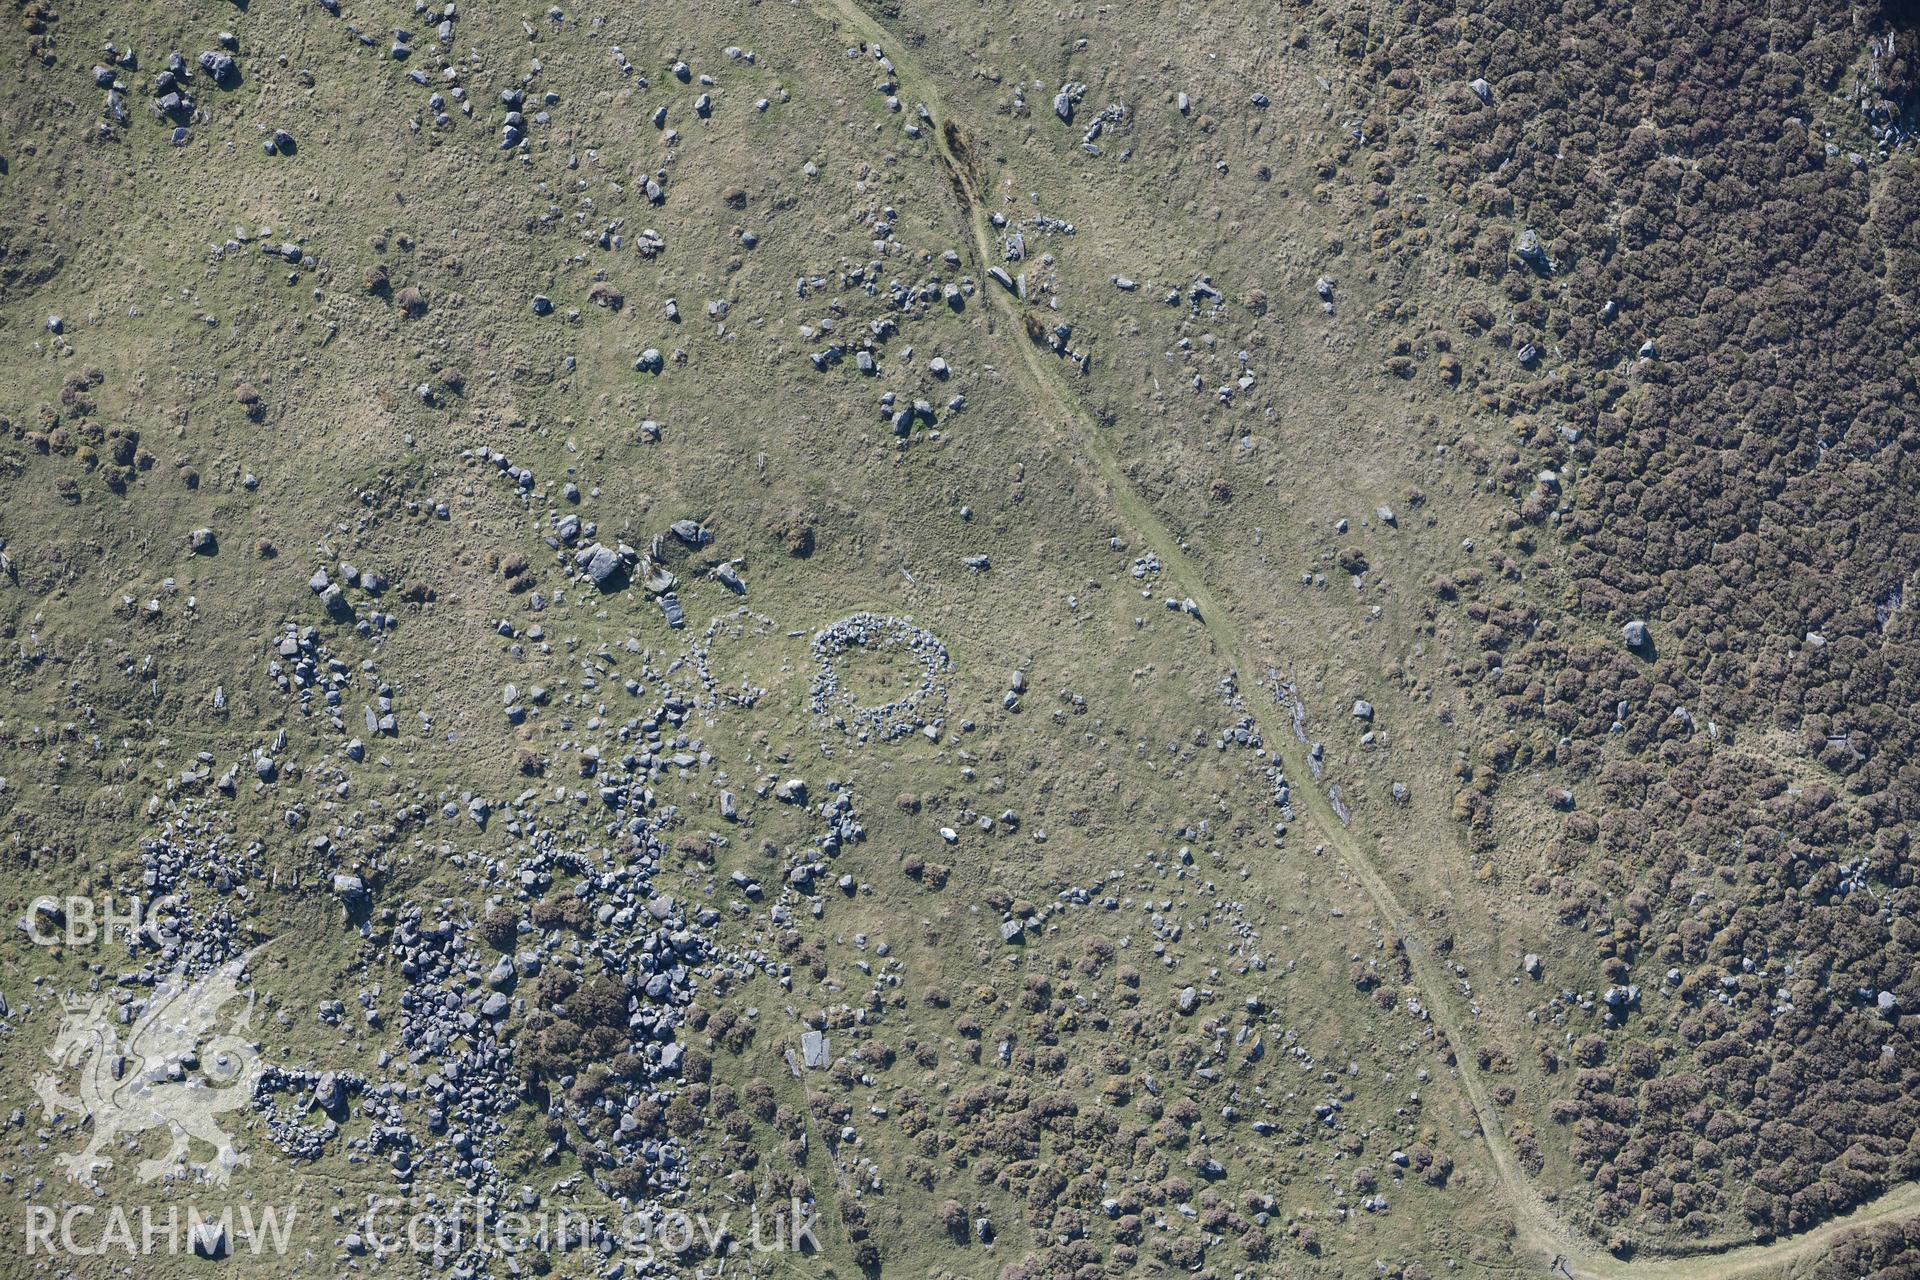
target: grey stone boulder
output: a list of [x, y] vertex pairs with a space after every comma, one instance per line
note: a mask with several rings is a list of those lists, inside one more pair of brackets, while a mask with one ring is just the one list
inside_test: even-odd
[[503, 991], [511, 988], [517, 979], [517, 972], [513, 959], [503, 954], [492, 969], [487, 979], [490, 986], [497, 990]]
[[827, 1066], [830, 1059], [830, 1041], [825, 1034], [817, 1030], [808, 1030], [801, 1036], [801, 1045], [804, 1065], [809, 1069], [818, 1069]]
[[227, 1229], [222, 1221], [196, 1221], [191, 1224], [190, 1231], [191, 1251], [195, 1256], [208, 1259], [223, 1258], [227, 1251]]
[[614, 590], [624, 563], [617, 551], [597, 542], [577, 552], [575, 558], [576, 567], [598, 588], [604, 591]]

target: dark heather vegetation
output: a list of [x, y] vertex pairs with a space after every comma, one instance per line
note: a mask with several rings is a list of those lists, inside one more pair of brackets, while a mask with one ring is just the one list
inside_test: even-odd
[[[1483, 842], [1496, 839], [1510, 775], [1549, 763], [1588, 800], [1566, 815], [1529, 887], [1561, 921], [1590, 923], [1603, 972], [1679, 988], [1666, 1017], [1632, 1015], [1590, 1042], [1534, 1046], [1564, 1098], [1554, 1108], [1604, 1225], [1640, 1217], [1706, 1236], [1737, 1214], [1762, 1233], [1799, 1231], [1920, 1173], [1920, 857], [1913, 838], [1920, 807], [1920, 387], [1920, 171], [1903, 155], [1870, 180], [1871, 127], [1911, 122], [1920, 41], [1906, 9], [1814, 4], [1783, 11], [1741, 2], [1664, 6], [1415, 3], [1373, 17], [1356, 10], [1312, 18], [1380, 91], [1351, 154], [1372, 171], [1370, 234], [1390, 283], [1419, 208], [1396, 198], [1393, 170], [1427, 157], [1465, 215], [1436, 256], [1487, 300], [1410, 335], [1417, 360], [1467, 362], [1463, 387], [1515, 422], [1513, 442], [1467, 448], [1476, 475], [1509, 498], [1507, 557], [1561, 559], [1555, 587], [1526, 593], [1474, 568], [1434, 582], [1435, 611], [1479, 619], [1499, 697], [1478, 758], [1463, 762], [1457, 813]], [[1571, 458], [1588, 470], [1568, 506], [1534, 479]], [[1647, 653], [1622, 649], [1621, 626], [1641, 618], [1653, 628]], [[1545, 262], [1515, 252], [1523, 227], [1536, 231]], [[1530, 344], [1543, 353], [1529, 377], [1511, 354]], [[1891, 52], [1862, 56], [1867, 31]]]

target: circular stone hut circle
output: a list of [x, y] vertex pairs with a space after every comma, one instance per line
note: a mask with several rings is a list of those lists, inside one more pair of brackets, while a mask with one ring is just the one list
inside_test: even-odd
[[[877, 737], [884, 742], [916, 732], [944, 712], [947, 695], [945, 676], [953, 667], [946, 647], [931, 631], [913, 624], [910, 618], [861, 612], [838, 620], [815, 634], [811, 648], [818, 666], [811, 688], [811, 708], [815, 714], [831, 718], [835, 725], [860, 738]], [[861, 705], [842, 684], [837, 662], [844, 654], [857, 649], [905, 652], [917, 659], [923, 668], [917, 685], [903, 696], [882, 705]]]

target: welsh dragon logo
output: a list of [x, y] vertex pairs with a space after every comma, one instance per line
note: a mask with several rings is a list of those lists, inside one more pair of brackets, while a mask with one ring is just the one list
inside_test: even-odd
[[[47, 1052], [57, 1070], [37, 1077], [34, 1088], [50, 1117], [63, 1110], [92, 1120], [92, 1137], [83, 1149], [58, 1157], [71, 1180], [86, 1181], [114, 1162], [105, 1152], [121, 1137], [163, 1128], [171, 1143], [164, 1157], [141, 1160], [135, 1173], [142, 1183], [190, 1170], [214, 1184], [227, 1184], [234, 1168], [249, 1161], [218, 1124], [219, 1114], [249, 1105], [264, 1065], [254, 1047], [241, 1036], [250, 1024], [254, 996], [241, 982], [251, 951], [196, 979], [190, 979], [182, 966], [156, 987], [145, 1008], [120, 1039], [114, 1002], [104, 995], [67, 998], [60, 1030]], [[65, 1075], [78, 1068], [78, 1097], [60, 1092]], [[223, 1008], [240, 1000], [244, 1005], [223, 1030], [219, 1024]], [[194, 1140], [214, 1150], [209, 1159], [189, 1160]]]

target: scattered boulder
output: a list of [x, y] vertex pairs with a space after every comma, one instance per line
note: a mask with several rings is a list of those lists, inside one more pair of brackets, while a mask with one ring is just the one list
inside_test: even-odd
[[207, 1259], [216, 1259], [224, 1257], [227, 1251], [227, 1229], [224, 1221], [194, 1221], [190, 1228], [191, 1251], [195, 1256]]
[[576, 552], [575, 565], [599, 590], [610, 591], [617, 589], [624, 565], [623, 559], [617, 551], [597, 542]]
[[825, 1034], [817, 1030], [808, 1030], [802, 1034], [801, 1045], [804, 1065], [809, 1069], [819, 1069], [827, 1066], [830, 1060], [830, 1040]]

